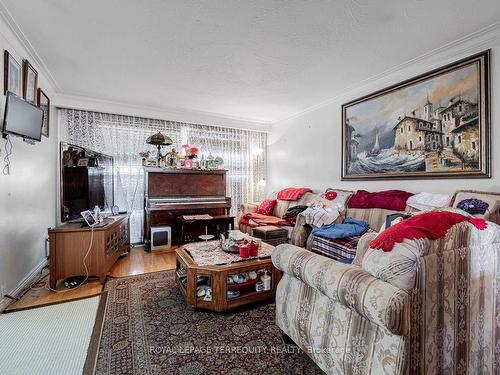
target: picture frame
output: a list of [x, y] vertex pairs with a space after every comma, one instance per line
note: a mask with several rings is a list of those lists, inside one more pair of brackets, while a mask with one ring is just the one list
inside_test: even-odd
[[78, 158], [77, 166], [80, 167], [82, 166], [87, 167], [89, 164], [89, 158], [80, 158], [79, 160]]
[[341, 180], [430, 179], [445, 178], [491, 178], [491, 142], [490, 85], [490, 50], [486, 50], [349, 102], [342, 105], [342, 157]]
[[50, 100], [46, 94], [45, 94], [41, 88], [38, 88], [37, 93], [37, 106], [42, 109], [43, 113], [43, 118], [42, 135], [43, 135], [48, 138], [49, 137], [50, 115]]
[[36, 70], [29, 62], [26, 58], [23, 62], [23, 98], [28, 102], [36, 106], [37, 89], [38, 85], [38, 74]]
[[6, 50], [4, 50], [4, 95], [6, 95], [7, 91], [11, 91], [18, 96], [21, 96], [22, 92], [22, 67], [20, 63]]

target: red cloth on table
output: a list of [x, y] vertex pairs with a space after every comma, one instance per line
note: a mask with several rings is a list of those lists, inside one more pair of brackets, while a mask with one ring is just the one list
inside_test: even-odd
[[391, 251], [396, 243], [403, 242], [404, 239], [411, 239], [428, 238], [432, 240], [440, 239], [444, 238], [448, 230], [454, 225], [464, 221], [468, 221], [481, 231], [486, 228], [488, 223], [483, 219], [471, 218], [458, 213], [442, 211], [435, 211], [416, 215], [410, 218], [404, 220], [390, 227], [382, 232], [370, 242], [370, 247], [376, 249], [381, 249], [385, 252]]
[[290, 226], [290, 223], [288, 221], [278, 217], [259, 214], [259, 213], [249, 212], [251, 213], [247, 213], [240, 218], [240, 224], [246, 225], [252, 227], [272, 225], [279, 226]]
[[257, 209], [257, 213], [264, 215], [271, 215], [275, 206], [277, 202], [277, 200], [273, 199], [266, 199], [259, 205]]
[[308, 192], [312, 192], [313, 191], [309, 188], [295, 188], [289, 187], [291, 188], [286, 188], [280, 191], [277, 196], [277, 199], [281, 200], [292, 201], [296, 201], [300, 199], [304, 194]]
[[363, 190], [359, 190], [353, 195], [352, 195], [348, 202], [348, 208], [378, 208], [399, 211], [405, 211], [407, 199], [415, 194], [399, 190], [390, 190], [378, 192], [370, 192]]

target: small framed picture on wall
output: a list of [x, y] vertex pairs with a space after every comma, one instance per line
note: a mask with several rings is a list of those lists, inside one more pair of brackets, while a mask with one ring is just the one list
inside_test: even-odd
[[28, 102], [34, 105], [36, 105], [37, 86], [38, 74], [34, 67], [27, 61], [29, 60], [24, 60], [23, 67], [23, 98]]
[[43, 122], [42, 133], [45, 137], [49, 137], [49, 131], [50, 109], [50, 100], [44, 92], [39, 88], [38, 87], [37, 98], [37, 103], [38, 107], [42, 109], [43, 113]]
[[9, 91], [21, 97], [22, 72], [21, 64], [14, 59], [6, 49], [4, 52], [4, 95]]

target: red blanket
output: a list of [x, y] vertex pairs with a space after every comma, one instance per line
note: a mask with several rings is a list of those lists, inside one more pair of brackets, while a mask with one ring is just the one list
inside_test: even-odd
[[406, 200], [414, 194], [399, 190], [390, 190], [378, 192], [370, 192], [363, 190], [359, 190], [353, 195], [352, 195], [348, 202], [348, 208], [378, 208], [399, 211], [404, 211], [406, 207]]
[[308, 192], [312, 192], [312, 190], [308, 188], [295, 188], [289, 187], [291, 188], [286, 188], [280, 191], [277, 196], [277, 199], [281, 200], [292, 201], [296, 201], [300, 199], [304, 194]]
[[240, 223], [251, 227], [264, 226], [268, 225], [285, 226], [290, 226], [290, 223], [288, 221], [278, 217], [264, 215], [252, 212], [247, 213], [240, 218]]
[[482, 219], [472, 218], [462, 215], [458, 213], [442, 211], [435, 211], [416, 215], [390, 227], [381, 233], [374, 239], [370, 243], [370, 247], [376, 249], [381, 249], [386, 252], [391, 251], [395, 244], [401, 242], [405, 239], [409, 239], [428, 238], [432, 240], [440, 239], [444, 238], [448, 230], [454, 225], [464, 221], [468, 221], [480, 230], [486, 229], [487, 225], [486, 221]]

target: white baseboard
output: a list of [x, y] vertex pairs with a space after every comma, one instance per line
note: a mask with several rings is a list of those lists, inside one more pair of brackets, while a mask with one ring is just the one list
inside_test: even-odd
[[[27, 288], [33, 283], [34, 283], [39, 276], [43, 268], [48, 264], [48, 260], [44, 259], [27, 274], [21, 281], [18, 286], [8, 293], [11, 297], [17, 297]], [[12, 302], [12, 300], [4, 296], [0, 301], [0, 313]]]

